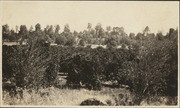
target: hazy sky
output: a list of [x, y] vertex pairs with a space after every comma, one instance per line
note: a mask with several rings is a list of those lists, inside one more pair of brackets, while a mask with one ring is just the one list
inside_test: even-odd
[[157, 33], [155, 32], [161, 31], [166, 33], [171, 27], [177, 29], [179, 22], [179, 1], [171, 1], [173, 2], [168, 1], [162, 2], [163, 1], [155, 2], [149, 1], [141, 2], [143, 1], [117, 2], [109, 2], [111, 1], [105, 2], [101, 2], [85, 1], [83, 2], [79, 1], [59, 2], [55, 1], [51, 2], [24, 2], [2, 2], [3, 14], [2, 12], [3, 24], [8, 24], [11, 28], [15, 28], [16, 25], [20, 25], [25, 24], [29, 29], [30, 25], [34, 25], [40, 23], [43, 28], [48, 24], [51, 25], [59, 24], [61, 28], [61, 32], [63, 28], [64, 30], [64, 25], [68, 23], [70, 26], [71, 31], [77, 30], [78, 31], [84, 30], [87, 26], [88, 23], [92, 23], [93, 27], [98, 23], [101, 23], [104, 29], [107, 25], [114, 26], [124, 27], [127, 33], [132, 32], [136, 33], [142, 31], [148, 25], [151, 31]]

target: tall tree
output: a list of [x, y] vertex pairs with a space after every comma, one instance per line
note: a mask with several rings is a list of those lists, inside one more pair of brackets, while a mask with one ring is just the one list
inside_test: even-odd
[[64, 28], [64, 32], [67, 33], [71, 32], [70, 31], [70, 28], [68, 24], [66, 24]]
[[148, 26], [147, 25], [143, 31], [143, 35], [146, 36], [147, 36], [150, 30]]
[[16, 33], [20, 32], [19, 31], [19, 26], [16, 25], [15, 30]]
[[40, 31], [41, 29], [41, 25], [39, 23], [35, 25], [35, 31]]
[[35, 25], [35, 31], [31, 37], [32, 38], [34, 38], [38, 40], [38, 42], [43, 43], [41, 44], [45, 44], [47, 40], [48, 43], [48, 39], [45, 35], [45, 34], [41, 29], [41, 25], [39, 23]]
[[98, 37], [99, 39], [100, 35], [100, 31], [102, 28], [102, 24], [100, 23], [98, 23], [95, 28], [96, 32], [96, 37]]
[[60, 30], [60, 26], [58, 25], [56, 25], [55, 32], [57, 34], [58, 34]]
[[48, 30], [50, 26], [48, 25], [47, 25], [44, 30], [44, 31], [47, 35], [48, 31]]
[[28, 31], [26, 25], [21, 25], [20, 28], [19, 34], [21, 39], [20, 42], [21, 45], [23, 41], [28, 38]]
[[79, 32], [75, 31], [73, 32], [73, 36], [78, 37], [78, 33]]
[[92, 24], [90, 23], [89, 22], [87, 28], [89, 32], [92, 28]]
[[33, 26], [31, 24], [29, 31], [29, 32], [33, 32]]
[[10, 33], [9, 27], [6, 23], [6, 25], [3, 25], [2, 28], [2, 32], [3, 40], [8, 40]]
[[48, 33], [51, 37], [54, 33], [53, 30], [53, 26], [51, 24], [50, 27], [48, 29]]

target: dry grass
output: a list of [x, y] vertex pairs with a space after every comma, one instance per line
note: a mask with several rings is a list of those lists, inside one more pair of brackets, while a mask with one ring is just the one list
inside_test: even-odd
[[143, 100], [140, 105], [143, 106], [150, 106], [148, 105], [155, 106], [176, 106], [178, 101], [177, 99], [177, 95], [176, 97], [162, 96], [159, 96], [155, 97], [150, 98], [150, 100], [146, 101], [148, 100]]
[[[90, 98], [94, 98], [106, 104], [113, 105], [111, 106], [119, 105], [123, 105], [123, 104], [129, 106], [130, 104], [128, 103], [133, 101], [129, 91], [121, 88], [114, 88], [116, 89], [108, 88], [103, 88], [102, 90], [98, 91], [90, 91], [86, 89], [60, 89], [51, 87], [51, 88], [44, 89], [40, 89], [37, 94], [34, 90], [31, 93], [26, 90], [23, 91], [23, 99], [19, 98], [19, 96], [18, 95], [14, 97], [10, 97], [8, 92], [3, 91], [3, 105], [25, 105], [32, 106], [36, 105], [47, 106], [79, 106], [81, 103], [83, 101]], [[163, 105], [167, 105], [168, 98], [166, 97], [162, 98], [162, 97], [157, 100], [153, 101], [153, 99], [149, 104], [145, 99], [141, 104], [142, 106], [149, 105], [158, 106]], [[119, 94], [123, 94], [125, 96], [121, 99], [118, 98]]]
[[[84, 89], [63, 89], [54, 88], [50, 88], [46, 89], [42, 89], [37, 93], [34, 92], [36, 91], [33, 91], [30, 93], [26, 90], [23, 91], [23, 99], [18, 99], [18, 96], [13, 97], [13, 98], [9, 96], [10, 95], [6, 92], [3, 92], [3, 104], [6, 105], [47, 105], [54, 106], [52, 105], [67, 106], [75, 106], [80, 105], [80, 103], [86, 99], [91, 98], [95, 98], [99, 100], [104, 103], [106, 103], [107, 100], [111, 100], [113, 104], [114, 103], [111, 94], [105, 93], [104, 92], [108, 91], [104, 89], [100, 91], [91, 91]], [[45, 93], [45, 95], [42, 96], [43, 93]], [[49, 94], [46, 94], [47, 92]]]

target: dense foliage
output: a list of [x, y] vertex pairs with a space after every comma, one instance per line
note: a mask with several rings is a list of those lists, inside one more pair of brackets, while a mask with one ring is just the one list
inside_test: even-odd
[[[136, 98], [135, 103], [140, 104], [141, 100], [150, 96], [161, 95], [177, 96], [177, 85], [178, 63], [178, 47], [177, 43], [178, 39], [178, 31], [171, 28], [165, 36], [161, 33], [153, 34], [149, 33], [149, 27], [146, 27], [143, 33], [139, 33], [135, 36], [132, 32], [128, 37], [127, 35], [122, 27], [114, 27], [111, 32], [111, 27], [107, 27], [106, 32], [99, 23], [95, 28], [95, 30], [91, 28], [91, 24], [88, 24], [88, 29], [87, 31], [71, 33], [68, 25], [66, 25], [63, 32], [59, 33], [60, 28], [58, 24], [53, 32], [53, 26], [47, 26], [43, 32], [39, 23], [38, 25], [37, 23], [35, 31], [31, 30], [27, 30], [26, 26], [22, 25], [18, 33], [9, 30], [8, 25], [3, 25], [3, 41], [18, 41], [20, 45], [10, 46], [3, 45], [3, 81], [15, 77], [17, 86], [29, 88], [34, 88], [38, 90], [41, 87], [56, 86], [55, 80], [59, 72], [68, 73], [67, 84], [70, 87], [80, 88], [83, 84], [87, 89], [100, 90], [102, 86], [102, 82], [109, 81], [117, 81], [118, 85], [129, 85], [131, 93], [134, 93]], [[84, 46], [87, 44], [98, 44], [107, 45], [107, 49], [100, 46], [94, 49]], [[55, 43], [59, 44], [54, 46], [50, 45], [50, 43]], [[121, 44], [121, 49], [116, 47]], [[26, 43], [24, 46], [23, 43], [26, 39]], [[76, 47], [80, 45], [84, 47]]]

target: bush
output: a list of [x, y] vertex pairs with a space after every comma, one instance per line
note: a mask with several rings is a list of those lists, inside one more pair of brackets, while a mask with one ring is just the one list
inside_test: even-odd
[[[132, 91], [135, 95], [135, 104], [137, 104], [139, 105], [142, 99], [147, 98], [151, 96], [160, 95], [165, 95], [166, 92], [169, 85], [167, 79], [172, 72], [171, 64], [168, 63], [170, 63], [169, 60], [172, 60], [172, 57], [169, 51], [171, 48], [170, 46], [172, 45], [171, 42], [169, 44], [168, 39], [167, 41], [159, 42], [159, 41], [147, 42], [145, 47], [140, 49], [140, 51], [137, 58], [139, 58], [138, 62], [133, 60], [134, 61], [128, 61], [123, 63], [122, 68], [121, 70], [120, 68], [119, 76], [123, 78], [127, 83], [130, 87]], [[173, 92], [177, 92], [177, 89], [174, 89]], [[174, 80], [176, 79], [178, 78], [174, 78]], [[166, 46], [165, 44], [166, 42]]]
[[[97, 69], [99, 65], [95, 64], [98, 62], [92, 60], [95, 60], [91, 58], [93, 58], [93, 55], [80, 53], [75, 55], [74, 55], [66, 61], [68, 66], [67, 67], [66, 72], [68, 72], [68, 76], [67, 80], [69, 84], [74, 84], [79, 85], [80, 83], [81, 82], [86, 85], [87, 88], [92, 89], [100, 89], [100, 85], [101, 86], [98, 76], [99, 78], [99, 74], [97, 70]], [[90, 52], [85, 52], [88, 53]]]
[[[10, 66], [11, 72], [9, 75], [7, 75], [5, 74], [9, 71], [7, 70], [3, 70], [4, 75], [3, 78], [10, 77], [15, 77], [16, 81], [16, 86], [26, 88], [35, 88], [37, 89], [43, 86], [44, 85], [43, 83], [45, 71], [47, 68], [47, 67], [49, 60], [48, 50], [48, 46], [45, 45], [47, 44], [41, 44], [41, 43], [34, 40], [35, 41], [30, 42], [26, 45], [14, 46], [11, 48], [9, 47], [11, 50], [10, 52], [6, 52], [6, 51], [3, 53], [7, 53], [11, 56], [7, 56], [10, 58], [4, 58], [3, 64], [7, 65], [2, 67], [4, 68], [7, 66]], [[5, 48], [9, 49], [8, 48], [8, 47], [4, 47]]]

